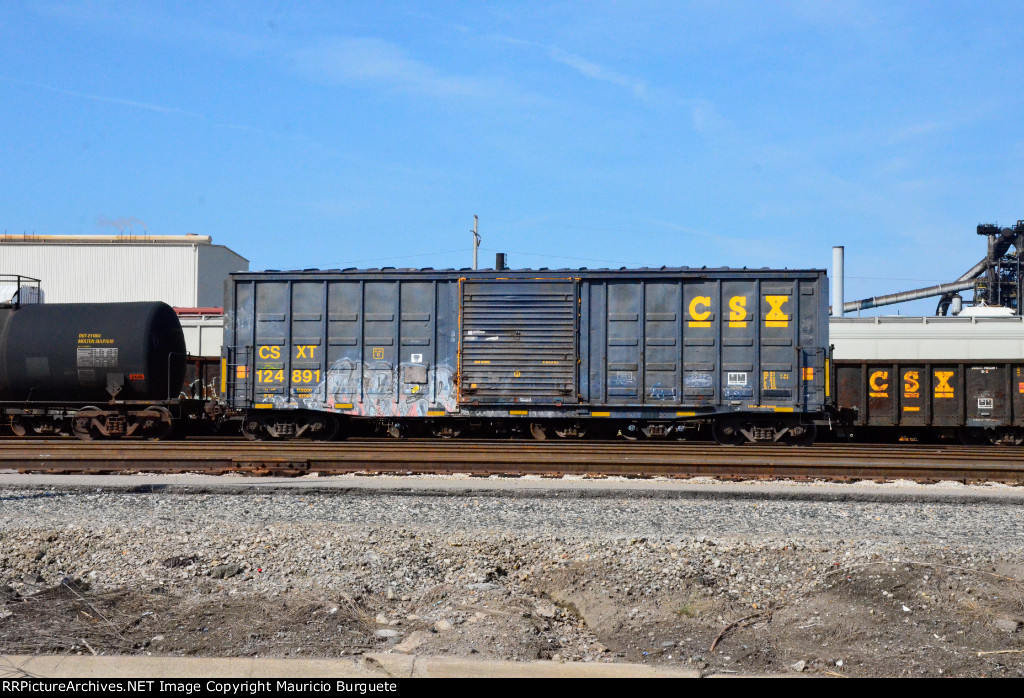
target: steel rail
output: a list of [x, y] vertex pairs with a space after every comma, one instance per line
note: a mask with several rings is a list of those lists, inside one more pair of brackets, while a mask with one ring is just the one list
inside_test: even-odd
[[708, 476], [725, 479], [783, 478], [845, 480], [880, 480], [907, 479], [924, 482], [941, 480], [1024, 484], [1024, 460], [1017, 449], [1006, 447], [921, 446], [824, 444], [808, 448], [777, 446], [724, 447], [712, 444], [665, 442], [588, 442], [373, 440], [328, 443], [172, 442], [120, 442], [110, 443], [26, 440], [5, 442], [0, 450], [0, 469], [34, 472], [100, 473], [121, 472], [195, 472], [281, 475], [366, 473], [499, 475], [669, 477]]

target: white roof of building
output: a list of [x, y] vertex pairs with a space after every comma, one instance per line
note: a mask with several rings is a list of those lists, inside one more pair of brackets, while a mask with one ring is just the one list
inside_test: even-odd
[[27, 234], [19, 235], [5, 234], [0, 236], [0, 243], [41, 244], [120, 244], [211, 244], [213, 239], [209, 236], [203, 236], [190, 234], [184, 235], [136, 235], [130, 234], [108, 235], [43, 235]]
[[80, 302], [162, 301], [177, 307], [222, 306], [224, 281], [231, 272], [248, 270], [248, 260], [222, 245], [213, 245], [210, 236], [187, 235], [178, 236], [97, 235], [66, 236], [0, 235], [0, 274], [18, 274], [39, 278], [48, 303]]
[[922, 316], [888, 316], [861, 318], [851, 317], [832, 317], [829, 326], [830, 342], [835, 346], [834, 359], [842, 360], [1024, 360], [1024, 318], [1017, 316], [962, 316], [952, 317]]

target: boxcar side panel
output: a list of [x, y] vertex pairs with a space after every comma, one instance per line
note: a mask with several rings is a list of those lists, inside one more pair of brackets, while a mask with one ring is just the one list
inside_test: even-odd
[[682, 290], [683, 336], [681, 353], [683, 376], [682, 406], [696, 405], [700, 407], [717, 404], [719, 393], [718, 386], [720, 349], [718, 333], [721, 304], [720, 284], [716, 279], [685, 281]]
[[758, 340], [760, 319], [756, 283], [746, 280], [727, 280], [722, 283], [721, 341], [722, 345], [722, 398], [727, 404], [739, 406], [756, 403], [757, 380], [759, 361], [756, 350]]
[[255, 399], [257, 404], [264, 405], [285, 406], [288, 402], [288, 354], [290, 343], [290, 281], [271, 281], [256, 284], [254, 290], [255, 330], [253, 344], [255, 351], [253, 373]]
[[298, 281], [291, 284], [289, 367], [285, 378], [290, 387], [290, 401], [307, 400], [322, 405], [326, 399], [325, 328], [325, 284], [319, 281]]
[[797, 408], [812, 408], [824, 404], [824, 385], [822, 381], [827, 355], [827, 341], [821, 341], [823, 336], [827, 337], [827, 316], [822, 316], [822, 308], [827, 306], [827, 299], [822, 303], [822, 285], [813, 281], [801, 280], [797, 286], [799, 290], [797, 314], [798, 322], [798, 345], [796, 354], [798, 362], [796, 380], [799, 387]]
[[643, 309], [643, 289], [639, 283], [624, 280], [620, 282], [612, 281], [605, 284], [607, 296], [607, 315], [597, 320], [605, 324], [607, 344], [604, 351], [607, 363], [605, 368], [606, 384], [604, 392], [609, 405], [634, 405], [640, 402], [643, 374], [643, 326], [641, 320]]
[[643, 403], [661, 406], [679, 403], [681, 392], [680, 350], [681, 290], [679, 283], [672, 281], [643, 283], [645, 293], [644, 310], [644, 348], [643, 352], [644, 372], [643, 378], [644, 394]]
[[362, 281], [325, 281], [327, 289], [327, 402], [328, 407], [346, 410], [354, 409], [363, 399], [362, 361], [363, 327]]
[[796, 340], [798, 336], [795, 319], [797, 307], [796, 282], [784, 279], [769, 279], [760, 283], [760, 311], [762, 319], [760, 345], [760, 395], [762, 403], [788, 406], [795, 405], [798, 367], [797, 362], [799, 351]]
[[363, 288], [364, 320], [364, 340], [362, 355], [364, 397], [361, 404], [362, 414], [387, 416], [398, 414], [397, 378], [395, 374], [398, 361], [398, 321], [400, 285], [398, 281], [382, 280], [365, 281]]

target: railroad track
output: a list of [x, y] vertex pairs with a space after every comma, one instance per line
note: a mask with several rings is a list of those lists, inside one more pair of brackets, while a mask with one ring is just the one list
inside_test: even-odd
[[129, 442], [85, 443], [68, 440], [6, 440], [0, 443], [0, 469], [48, 473], [181, 472], [236, 473], [295, 476], [306, 474], [443, 474], [498, 475], [672, 477], [708, 476], [726, 479], [788, 478], [792, 479], [875, 480], [909, 479], [921, 482], [948, 481], [1024, 484], [1024, 458], [1018, 448], [990, 447], [822, 444], [807, 448], [743, 446], [730, 448], [711, 444], [664, 442], [584, 442], [388, 440], [354, 440], [330, 443], [255, 443], [240, 441]]

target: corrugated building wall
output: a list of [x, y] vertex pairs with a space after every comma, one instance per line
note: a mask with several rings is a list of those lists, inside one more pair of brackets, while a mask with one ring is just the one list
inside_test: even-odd
[[87, 302], [162, 301], [176, 307], [223, 307], [223, 283], [230, 272], [248, 271], [249, 261], [224, 246], [212, 244], [209, 236], [13, 236], [0, 236], [0, 274], [18, 274], [39, 278], [48, 303]]
[[224, 331], [224, 315], [187, 314], [183, 314], [179, 316], [189, 353], [193, 356], [220, 357]]
[[834, 360], [926, 360], [949, 361], [986, 360], [1019, 360], [1024, 358], [1024, 317], [943, 317], [881, 316], [860, 318], [851, 317], [831, 318], [829, 325], [830, 342], [835, 346]]

